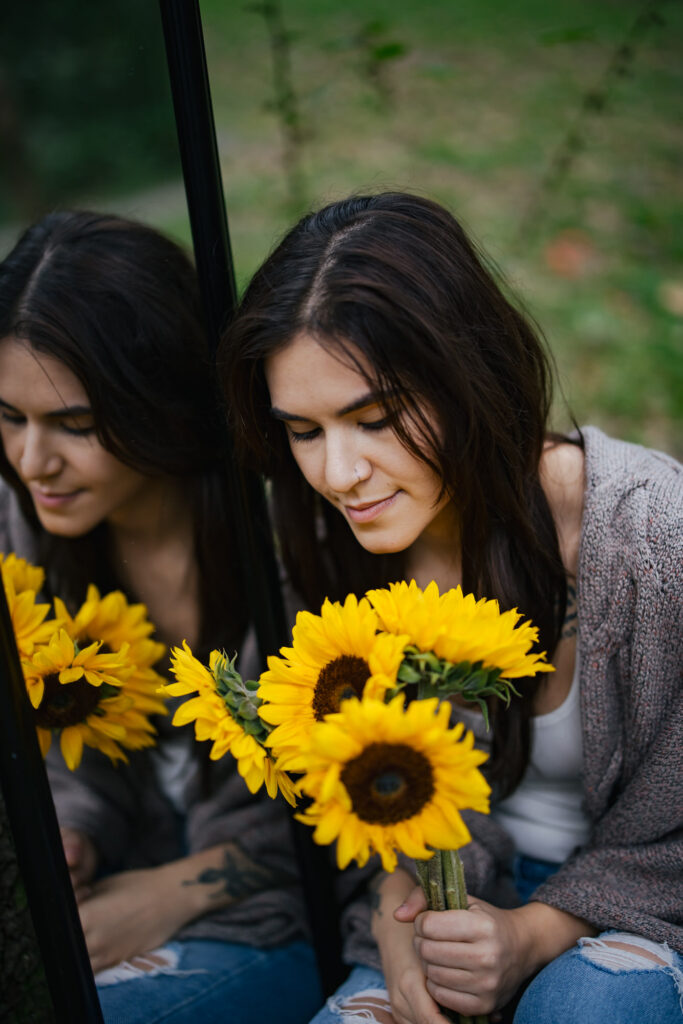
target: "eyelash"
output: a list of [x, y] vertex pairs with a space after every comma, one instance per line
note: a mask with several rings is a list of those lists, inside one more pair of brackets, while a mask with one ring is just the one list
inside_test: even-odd
[[[287, 427], [290, 439], [294, 442], [304, 442], [314, 440], [320, 433], [320, 428], [315, 428], [311, 430], [302, 432], [295, 432], [291, 427]], [[383, 430], [390, 425], [392, 417], [388, 415], [378, 420], [369, 422], [362, 422], [358, 424], [361, 429], [371, 432]]]
[[[60, 425], [61, 430], [68, 434], [75, 436], [87, 436], [94, 432], [94, 425], [90, 425], [81, 427], [72, 427], [63, 422]], [[25, 421], [24, 416], [16, 416], [4, 411], [0, 413], [1, 420], [13, 426], [21, 426]]]

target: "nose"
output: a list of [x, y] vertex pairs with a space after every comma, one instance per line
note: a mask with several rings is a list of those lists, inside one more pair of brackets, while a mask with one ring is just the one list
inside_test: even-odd
[[38, 425], [28, 424], [24, 427], [21, 449], [18, 462], [18, 467], [21, 477], [26, 481], [36, 481], [53, 476], [61, 469], [61, 460], [59, 455], [52, 445], [49, 438], [49, 431], [44, 431]]
[[325, 465], [325, 475], [327, 486], [336, 493], [345, 493], [353, 489], [356, 485], [370, 476], [372, 472], [372, 466], [368, 458], [364, 455], [359, 446], [352, 441], [347, 432], [340, 432], [338, 436], [329, 431], [326, 438]]

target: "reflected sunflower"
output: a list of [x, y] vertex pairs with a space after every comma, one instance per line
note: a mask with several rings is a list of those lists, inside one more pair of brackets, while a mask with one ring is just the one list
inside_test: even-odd
[[265, 703], [258, 711], [262, 719], [276, 727], [267, 740], [278, 756], [278, 764], [290, 770], [300, 770], [302, 747], [313, 724], [339, 709], [343, 701], [350, 697], [370, 696], [380, 700], [394, 687], [408, 637], [377, 633], [379, 623], [377, 616], [365, 598], [359, 600], [350, 594], [343, 604], [326, 600], [319, 616], [306, 611], [299, 612], [292, 634], [292, 647], [281, 648], [280, 655], [268, 658], [268, 670], [261, 675], [258, 693]]
[[25, 559], [17, 557], [13, 552], [5, 556], [0, 553], [0, 568], [8, 607], [18, 651], [22, 658], [31, 656], [37, 644], [47, 643], [61, 623], [54, 620], [44, 621], [50, 609], [50, 604], [36, 602], [36, 595], [44, 583], [44, 573], [41, 568], [34, 566]]
[[132, 709], [133, 700], [122, 692], [122, 688], [133, 667], [129, 662], [127, 644], [119, 652], [100, 653], [100, 644], [96, 642], [80, 650], [64, 629], [60, 629], [45, 646], [38, 648], [30, 659], [23, 659], [23, 666], [28, 695], [34, 710], [34, 719], [43, 756], [50, 749], [52, 732], [59, 732], [61, 750], [68, 767], [73, 770], [80, 764], [84, 744], [100, 750], [114, 760], [127, 760], [121, 746], [131, 749], [153, 745], [152, 727]]
[[44, 582], [45, 574], [42, 568], [34, 565], [24, 558], [19, 557], [11, 551], [7, 556], [0, 553], [0, 563], [3, 579], [11, 581], [17, 594], [30, 590], [36, 594], [40, 592]]
[[[150, 714], [168, 714], [165, 702], [159, 697], [159, 691], [166, 680], [152, 668], [165, 653], [166, 646], [149, 638], [155, 627], [148, 617], [145, 604], [129, 604], [122, 591], [114, 591], [101, 597], [97, 587], [90, 585], [84, 602], [72, 618], [61, 599], [55, 598], [55, 611], [69, 634], [79, 645], [100, 641], [103, 653], [119, 651], [124, 645], [128, 645], [128, 661], [134, 668], [126, 678], [123, 693], [132, 700], [131, 709], [141, 717], [139, 728], [146, 734], [152, 729], [145, 717]], [[131, 719], [131, 734], [135, 732], [130, 715]]]
[[373, 852], [379, 853], [384, 869], [391, 872], [397, 866], [396, 850], [414, 858], [429, 859], [435, 849], [457, 849], [471, 840], [459, 811], [466, 808], [488, 812], [490, 789], [478, 767], [487, 757], [473, 746], [473, 736], [461, 724], [449, 730], [449, 706], [435, 698], [415, 701], [405, 707], [401, 694], [386, 704], [369, 698], [345, 700], [339, 712], [312, 727], [305, 757], [306, 773], [300, 783], [300, 790], [313, 798], [313, 804], [298, 817], [306, 823], [315, 826], [314, 839], [324, 845], [337, 841], [337, 862], [343, 870], [354, 857], [362, 867]]
[[290, 804], [296, 803], [295, 789], [287, 775], [276, 767], [274, 760], [262, 744], [267, 732], [266, 727], [258, 720], [257, 699], [254, 688], [242, 681], [233, 664], [221, 651], [211, 651], [209, 668], [205, 667], [192, 653], [187, 643], [183, 642], [183, 648], [172, 648], [171, 668], [177, 682], [164, 685], [163, 691], [172, 697], [197, 695], [179, 705], [172, 720], [172, 725], [181, 726], [194, 721], [196, 740], [212, 740], [210, 759], [217, 760], [229, 752], [236, 759], [238, 772], [243, 777], [250, 792], [256, 793], [264, 783], [269, 796], [274, 799], [279, 789]]
[[440, 595], [436, 583], [432, 581], [423, 591], [414, 581], [391, 584], [387, 589], [369, 591], [367, 595], [377, 613], [382, 628], [394, 634], [408, 634], [408, 643], [425, 652], [433, 652], [437, 657], [453, 664], [465, 662], [481, 663], [485, 669], [497, 669], [502, 679], [521, 678], [555, 670], [545, 661], [546, 653], [533, 652], [532, 648], [538, 639], [538, 630], [529, 621], [519, 624], [522, 616], [516, 609], [501, 612], [497, 600], [477, 599], [471, 594], [464, 595], [459, 586]]

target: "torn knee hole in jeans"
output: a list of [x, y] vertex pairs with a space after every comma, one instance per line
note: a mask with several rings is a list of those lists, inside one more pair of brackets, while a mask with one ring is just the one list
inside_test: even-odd
[[368, 989], [351, 996], [337, 997], [330, 1000], [330, 1006], [346, 1024], [395, 1024], [387, 992], [382, 989]]
[[203, 969], [187, 970], [178, 969], [180, 954], [176, 949], [169, 947], [161, 947], [117, 964], [98, 973], [95, 977], [96, 985], [103, 987], [125, 982], [140, 978], [167, 975], [185, 976], [196, 973], [206, 973]]
[[616, 970], [648, 970], [672, 966], [673, 958], [667, 945], [656, 943], [637, 935], [622, 933], [614, 933], [605, 938], [581, 938], [579, 943], [583, 956], [591, 962]]

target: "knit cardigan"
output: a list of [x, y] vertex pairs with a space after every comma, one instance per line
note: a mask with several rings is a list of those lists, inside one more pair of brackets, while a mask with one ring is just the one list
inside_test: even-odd
[[[581, 917], [601, 931], [612, 928], [637, 934], [683, 951], [683, 467], [666, 455], [608, 438], [599, 429], [587, 427], [582, 432], [585, 444], [585, 491], [577, 585], [584, 807], [592, 828], [588, 842], [573, 853], [556, 873], [536, 890], [532, 898]], [[502, 905], [509, 904], [509, 864], [513, 849], [509, 835], [491, 817], [472, 812], [464, 812], [473, 840], [461, 850], [469, 893]], [[350, 938], [346, 950], [346, 960], [380, 967], [377, 949], [370, 937], [370, 913], [367, 903], [357, 902], [350, 916]]]

